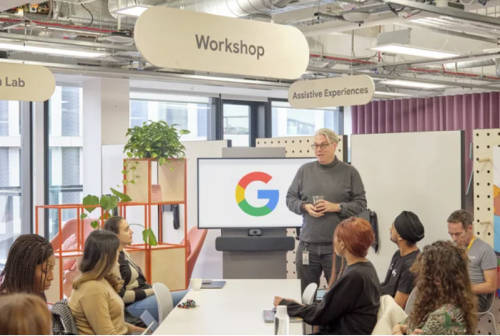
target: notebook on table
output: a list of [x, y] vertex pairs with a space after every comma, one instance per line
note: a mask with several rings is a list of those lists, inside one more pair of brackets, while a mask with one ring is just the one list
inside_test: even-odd
[[201, 289], [221, 289], [225, 286], [226, 282], [227, 281], [217, 281], [207, 280], [203, 280], [202, 283]]
[[[264, 310], [263, 313], [263, 315], [265, 323], [274, 323], [275, 316], [276, 312], [275, 310]], [[299, 323], [303, 322], [303, 319], [299, 317], [289, 317], [290, 324], [291, 323]]]

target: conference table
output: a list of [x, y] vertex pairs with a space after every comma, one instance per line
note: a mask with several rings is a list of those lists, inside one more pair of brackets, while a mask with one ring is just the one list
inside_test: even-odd
[[[191, 309], [183, 309], [175, 307], [172, 311], [156, 330], [154, 335], [234, 335], [238, 334], [253, 335], [274, 335], [274, 323], [264, 323], [263, 311], [272, 309], [274, 297], [278, 296], [293, 299], [301, 303], [301, 291], [300, 280], [284, 280], [226, 280], [226, 285], [221, 289], [203, 289], [196, 291], [191, 289], [180, 302], [184, 302], [189, 299], [194, 300], [198, 307]], [[303, 323], [290, 323], [289, 335], [303, 335]]]

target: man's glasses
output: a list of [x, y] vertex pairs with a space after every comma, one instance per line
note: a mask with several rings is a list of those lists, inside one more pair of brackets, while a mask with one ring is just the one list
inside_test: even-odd
[[323, 150], [327, 148], [329, 148], [327, 147], [331, 145], [329, 144], [319, 144], [321, 145], [316, 144], [312, 144], [311, 147], [314, 151], [315, 150], [319, 148], [323, 149]]

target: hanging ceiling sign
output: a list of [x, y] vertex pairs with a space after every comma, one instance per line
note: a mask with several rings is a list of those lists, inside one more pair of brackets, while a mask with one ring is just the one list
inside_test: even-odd
[[54, 76], [50, 70], [42, 66], [10, 63], [0, 63], [0, 100], [21, 101], [46, 101], [54, 94], [56, 84]]
[[290, 87], [288, 93], [288, 100], [290, 105], [295, 108], [300, 108], [304, 109], [343, 106], [364, 105], [371, 101], [374, 95], [375, 87], [372, 78], [366, 75], [358, 75], [356, 76], [350, 76], [313, 80], [304, 80], [293, 83]]
[[138, 18], [135, 28], [135, 42], [140, 53], [153, 65], [164, 68], [190, 70], [218, 73], [274, 78], [295, 79], [301, 76], [307, 68], [309, 60], [309, 48], [306, 38], [297, 28], [289, 26], [220, 16], [164, 7], [151, 7]]

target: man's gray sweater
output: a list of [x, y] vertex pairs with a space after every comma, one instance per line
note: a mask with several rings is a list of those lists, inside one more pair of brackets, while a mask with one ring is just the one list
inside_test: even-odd
[[[305, 164], [299, 169], [288, 191], [286, 199], [287, 205], [290, 210], [295, 213], [304, 216], [304, 224], [301, 231], [300, 240], [307, 243], [316, 243], [321, 244], [332, 243], [334, 231], [339, 223], [343, 220], [350, 217], [355, 216], [366, 210], [367, 204], [364, 187], [359, 173], [354, 167], [339, 160], [336, 156], [334, 161], [327, 165], [322, 165], [317, 161]], [[342, 212], [338, 213], [325, 213], [323, 217], [315, 218], [301, 211], [301, 207], [303, 203], [313, 203], [312, 196], [324, 196], [325, 200], [331, 203], [338, 203], [342, 205]]]

